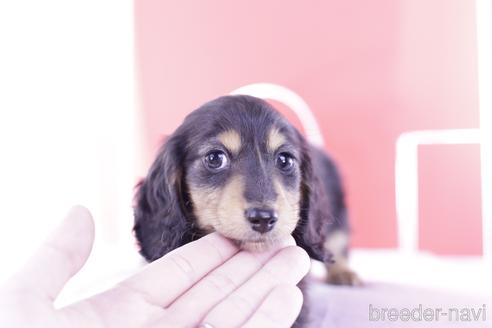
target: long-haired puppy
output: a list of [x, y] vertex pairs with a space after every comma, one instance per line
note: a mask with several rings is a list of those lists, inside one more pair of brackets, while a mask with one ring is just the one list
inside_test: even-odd
[[348, 247], [348, 230], [347, 213], [340, 178], [335, 166], [328, 156], [320, 150], [308, 144], [301, 134], [267, 102], [251, 96], [224, 96], [207, 103], [188, 115], [182, 124], [167, 140], [158, 154], [146, 177], [137, 187], [135, 214], [135, 233], [141, 248], [141, 254], [149, 261], [156, 260], [174, 249], [214, 231], [236, 242], [244, 249], [255, 251], [264, 250], [289, 235], [293, 236], [299, 246], [306, 250], [311, 258], [327, 263], [328, 269], [328, 282], [338, 284], [354, 284], [358, 282], [357, 276], [346, 266]]

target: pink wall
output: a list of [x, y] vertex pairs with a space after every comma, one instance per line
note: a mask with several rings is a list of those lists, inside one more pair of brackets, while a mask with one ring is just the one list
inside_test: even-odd
[[[322, 129], [328, 149], [340, 164], [346, 184], [354, 230], [353, 245], [363, 247], [395, 247], [397, 243], [394, 192], [394, 150], [396, 137], [405, 130], [478, 127], [477, 86], [473, 1], [452, 0], [294, 1], [184, 1], [177, 2], [155, 1], [136, 1], [136, 37], [141, 101], [145, 116], [148, 156], [145, 160], [148, 165], [162, 137], [174, 130], [186, 114], [207, 100], [225, 94], [238, 87], [255, 82], [270, 82], [283, 85], [296, 91], [309, 103]], [[468, 222], [473, 227], [456, 247], [443, 246], [441, 241], [457, 237], [452, 233], [440, 233], [441, 224], [450, 213], [426, 203], [421, 247], [443, 253], [479, 254], [480, 214], [476, 209], [479, 196], [479, 181], [474, 177], [467, 180], [468, 171], [478, 169], [473, 161], [464, 161], [454, 172], [473, 194], [460, 200], [460, 208], [469, 213]], [[443, 153], [439, 165], [460, 155]], [[463, 186], [448, 182], [445, 188], [458, 191]], [[432, 189], [434, 176], [420, 187]], [[423, 172], [436, 165], [429, 161], [423, 164]], [[460, 193], [442, 194], [445, 200]], [[465, 150], [474, 158], [477, 149]]]

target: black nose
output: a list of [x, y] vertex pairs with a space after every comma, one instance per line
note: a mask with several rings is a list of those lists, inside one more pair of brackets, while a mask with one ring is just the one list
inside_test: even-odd
[[256, 231], [261, 233], [265, 233], [272, 230], [277, 220], [277, 213], [270, 209], [250, 208], [245, 211], [245, 215], [248, 220], [251, 224], [252, 229]]

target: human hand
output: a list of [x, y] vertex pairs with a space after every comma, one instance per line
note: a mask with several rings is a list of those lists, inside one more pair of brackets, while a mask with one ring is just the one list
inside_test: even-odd
[[302, 303], [302, 294], [296, 285], [309, 270], [310, 262], [306, 253], [294, 244], [292, 239], [283, 245], [264, 253], [251, 253], [240, 250], [228, 240], [214, 233], [186, 245], [149, 264], [140, 272], [102, 293], [60, 309], [54, 309], [53, 302], [68, 280], [81, 269], [89, 255], [94, 239], [94, 225], [90, 214], [84, 207], [74, 207], [57, 230], [41, 247], [32, 259], [0, 289], [0, 327], [193, 327], [201, 324], [207, 327], [290, 327], [299, 313]]

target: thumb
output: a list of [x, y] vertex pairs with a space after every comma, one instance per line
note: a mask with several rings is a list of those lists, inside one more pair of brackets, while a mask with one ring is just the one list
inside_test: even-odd
[[42, 245], [21, 271], [13, 279], [19, 278], [17, 282], [28, 288], [32, 291], [36, 291], [49, 298], [54, 300], [68, 280], [79, 271], [86, 261], [90, 253], [94, 239], [94, 223], [90, 212], [85, 208], [81, 206], [75, 206], [69, 212], [64, 220], [54, 232]]

